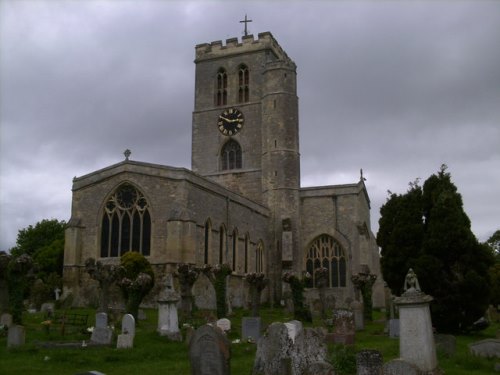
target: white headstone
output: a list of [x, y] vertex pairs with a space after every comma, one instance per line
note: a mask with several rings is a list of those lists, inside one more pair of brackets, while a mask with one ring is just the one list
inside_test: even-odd
[[222, 319], [217, 320], [216, 324], [217, 326], [218, 327], [225, 332], [230, 331], [231, 329], [231, 322], [230, 320], [226, 318], [222, 318]]
[[59, 288], [55, 288], [54, 291], [55, 295], [55, 299], [57, 302], [60, 298], [60, 295], [61, 289]]
[[133, 348], [134, 335], [128, 334], [119, 334], [117, 338], [117, 349], [126, 349]]
[[122, 334], [136, 335], [135, 334], [135, 320], [132, 314], [125, 314], [122, 319]]
[[49, 313], [49, 312], [53, 313], [55, 308], [54, 305], [54, 303], [50, 302], [46, 302], [48, 303], [43, 303], [41, 306], [40, 311], [44, 313]]

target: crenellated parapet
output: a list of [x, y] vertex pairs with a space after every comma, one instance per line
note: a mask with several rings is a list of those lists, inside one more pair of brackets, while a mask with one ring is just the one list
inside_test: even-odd
[[221, 40], [208, 43], [199, 44], [195, 46], [196, 56], [195, 63], [203, 60], [223, 58], [228, 56], [264, 50], [269, 50], [273, 52], [275, 59], [289, 62], [295, 65], [270, 32], [264, 32], [259, 34], [257, 39], [252, 35], [243, 36], [240, 42], [237, 37], [233, 38], [227, 39], [224, 44]]

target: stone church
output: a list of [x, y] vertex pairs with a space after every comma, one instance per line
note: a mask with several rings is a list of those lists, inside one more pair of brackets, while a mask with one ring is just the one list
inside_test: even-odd
[[[312, 277], [307, 288], [307, 300], [312, 303], [318, 297], [315, 288], [315, 270], [322, 266], [329, 270], [328, 296], [338, 308], [360, 297], [351, 280], [352, 276], [367, 268], [378, 276], [373, 291], [374, 306], [383, 306], [384, 298], [378, 251], [370, 222], [370, 202], [363, 178], [351, 184], [311, 187], [300, 187], [299, 124], [296, 65], [269, 31], [253, 35], [196, 45], [195, 50], [195, 100], [192, 118], [192, 170], [131, 160], [127, 152], [123, 161], [74, 179], [71, 216], [66, 233], [64, 261], [64, 292], [73, 294], [75, 304], [83, 304], [91, 297], [93, 286], [82, 266], [89, 256], [105, 262], [119, 262], [120, 255], [128, 251], [137, 251], [143, 254], [153, 266], [158, 278], [174, 271], [180, 262], [198, 265], [227, 263], [233, 271], [229, 281], [229, 300], [234, 307], [245, 306], [248, 298], [244, 275], [251, 272], [264, 272], [271, 281], [262, 297], [271, 302], [279, 302], [286, 298], [286, 286], [282, 281], [283, 272], [293, 272], [300, 277], [306, 270]], [[210, 285], [201, 279], [193, 286], [197, 305], [202, 308], [212, 304]], [[149, 300], [154, 301], [155, 289]]]

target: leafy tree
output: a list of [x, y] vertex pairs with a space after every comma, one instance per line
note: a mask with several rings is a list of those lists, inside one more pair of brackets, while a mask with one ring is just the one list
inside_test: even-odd
[[492, 285], [491, 295], [490, 302], [493, 306], [500, 306], [500, 230], [498, 230], [486, 241], [485, 245], [488, 246], [495, 255], [495, 264], [490, 268], [489, 273]]
[[118, 281], [118, 285], [121, 290], [126, 303], [126, 308], [127, 312], [133, 315], [137, 319], [139, 306], [144, 298], [154, 286], [154, 273], [148, 260], [141, 254], [137, 252], [127, 252], [121, 256], [120, 267], [118, 271], [120, 276]]
[[493, 263], [492, 253], [488, 247], [479, 243], [470, 228], [470, 221], [463, 209], [462, 199], [451, 179], [450, 174], [446, 172], [447, 167], [443, 165], [438, 173], [431, 176], [425, 181], [423, 187], [418, 186], [418, 182], [410, 184], [410, 188], [405, 195], [392, 194], [381, 208], [380, 228], [376, 240], [381, 249], [381, 265], [384, 278], [394, 294], [400, 294], [406, 272], [411, 267], [416, 271], [423, 291], [433, 296], [435, 300], [431, 305], [433, 324], [441, 331], [450, 331], [465, 330], [484, 313], [488, 305], [491, 286], [488, 270]]

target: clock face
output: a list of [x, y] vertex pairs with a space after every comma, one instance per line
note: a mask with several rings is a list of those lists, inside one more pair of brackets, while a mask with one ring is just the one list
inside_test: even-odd
[[244, 122], [244, 117], [241, 111], [237, 109], [233, 108], [228, 108], [219, 115], [217, 124], [219, 131], [223, 134], [227, 136], [232, 136], [238, 133], [242, 129]]

